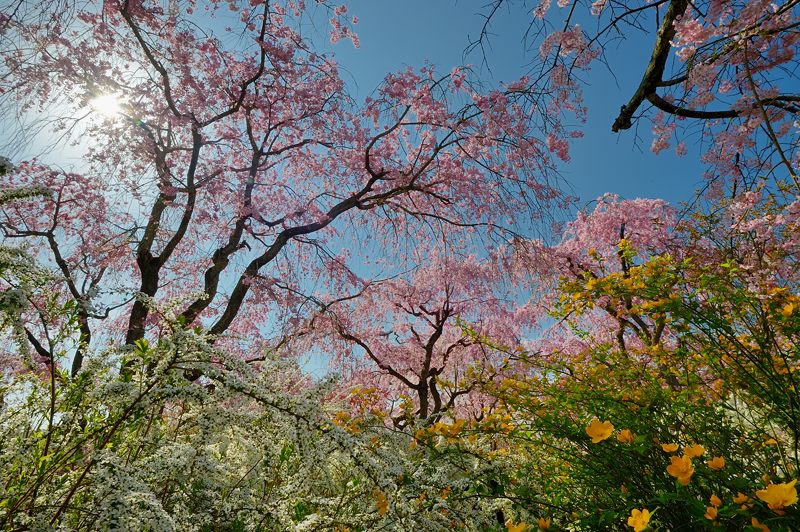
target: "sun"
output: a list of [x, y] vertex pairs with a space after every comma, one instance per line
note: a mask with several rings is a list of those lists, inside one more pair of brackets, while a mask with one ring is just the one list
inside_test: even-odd
[[111, 93], [98, 96], [90, 101], [90, 105], [94, 111], [108, 118], [116, 118], [122, 111], [122, 103], [118, 94]]

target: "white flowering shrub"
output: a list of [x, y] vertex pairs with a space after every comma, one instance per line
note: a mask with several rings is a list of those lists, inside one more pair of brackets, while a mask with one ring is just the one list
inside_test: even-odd
[[[214, 338], [199, 329], [188, 330], [164, 309], [164, 334], [156, 341], [138, 340], [135, 348], [110, 346], [103, 350], [85, 352], [81, 370], [73, 375], [65, 368], [80, 342], [79, 309], [59, 298], [55, 275], [38, 267], [24, 248], [0, 245], [0, 334], [7, 342], [0, 361], [0, 530], [410, 530], [500, 530], [509, 501], [500, 496], [495, 479], [504, 466], [489, 459], [482, 441], [474, 437], [469, 450], [454, 435], [464, 422], [443, 423], [441, 416], [405, 430], [389, 429], [385, 412], [352, 411], [352, 404], [330, 399], [339, 396], [332, 381], [310, 384], [294, 363], [273, 355], [251, 365], [212, 346]], [[49, 345], [31, 351], [26, 335], [30, 312], [36, 312], [49, 330]], [[36, 189], [0, 190], [0, 204], [48, 192]]]
[[[31, 296], [52, 279], [52, 274], [37, 265], [25, 247], [4, 244], [0, 244], [0, 335], [0, 339], [9, 340], [18, 351], [13, 357], [8, 349], [0, 349], [0, 386], [2, 386], [5, 374], [14, 373], [23, 367], [34, 368], [28, 348], [30, 344], [25, 336], [23, 313], [28, 309]], [[17, 200], [50, 194], [47, 190], [37, 187], [0, 188], [0, 207]], [[7, 159], [0, 157], [0, 175], [13, 171], [13, 167]], [[0, 398], [4, 395], [0, 387]]]
[[[411, 431], [389, 430], [380, 416], [365, 414], [344, 424], [337, 416], [344, 407], [330, 401], [332, 382], [298, 386], [298, 369], [285, 361], [269, 358], [253, 367], [212, 347], [211, 339], [200, 330], [187, 330], [173, 324], [172, 332], [152, 344], [141, 340], [133, 352], [114, 349], [88, 354], [82, 371], [72, 378], [63, 370], [26, 372], [8, 380], [0, 422], [0, 462], [5, 464], [0, 477], [0, 529], [187, 530], [450, 530], [456, 528], [489, 530], [500, 526], [497, 512], [509, 503], [485, 488], [500, 466], [441, 437], [416, 439]], [[137, 371], [119, 372], [120, 360]], [[425, 429], [433, 437], [443, 422]]]

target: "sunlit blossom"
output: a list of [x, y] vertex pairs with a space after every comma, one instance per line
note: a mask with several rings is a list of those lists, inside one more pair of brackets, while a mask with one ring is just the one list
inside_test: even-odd
[[376, 502], [376, 509], [380, 515], [385, 515], [388, 510], [388, 501], [385, 495], [379, 490], [375, 490], [373, 494]]
[[793, 505], [798, 502], [798, 495], [795, 487], [796, 479], [786, 483], [777, 483], [779, 484], [770, 483], [765, 489], [756, 491], [756, 496], [763, 501], [767, 503], [770, 509], [779, 510], [785, 507]]
[[641, 532], [648, 528], [651, 515], [648, 509], [644, 508], [645, 509], [633, 509], [630, 516], [628, 517], [627, 522], [628, 526], [632, 527], [635, 532]]
[[691, 459], [685, 456], [677, 457], [679, 456], [671, 456], [671, 464], [666, 469], [669, 474], [677, 479], [681, 485], [687, 485], [690, 481], [691, 477], [694, 473], [694, 469], [691, 462]]
[[613, 424], [609, 421], [600, 421], [595, 417], [586, 428], [585, 431], [588, 436], [592, 438], [592, 443], [598, 443], [609, 438], [613, 432], [614, 428]]
[[705, 453], [705, 449], [702, 445], [696, 444], [687, 446], [684, 450], [684, 455], [689, 458], [695, 458], [700, 456]]
[[719, 456], [715, 456], [710, 459], [706, 463], [710, 469], [715, 470], [719, 470], [723, 469], [725, 465], [725, 461], [723, 457]]
[[529, 525], [523, 522], [516, 524], [511, 520], [506, 521], [507, 532], [524, 532], [529, 529]]

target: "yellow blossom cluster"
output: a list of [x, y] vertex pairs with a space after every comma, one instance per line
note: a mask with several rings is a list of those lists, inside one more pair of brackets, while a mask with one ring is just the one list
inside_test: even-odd
[[678, 482], [682, 485], [688, 485], [692, 476], [695, 471], [690, 458], [684, 455], [679, 457], [675, 456], [670, 457], [671, 463], [666, 469], [670, 475], [677, 478]]
[[352, 416], [348, 412], [340, 411], [334, 414], [332, 420], [336, 425], [353, 434], [361, 433], [364, 429], [364, 419], [358, 416]]
[[[696, 444], [692, 444], [684, 447], [682, 456], [670, 456], [671, 463], [665, 468], [669, 474], [677, 479], [681, 485], [687, 485], [695, 471], [692, 460], [705, 454], [705, 449], [702, 445]], [[705, 462], [711, 470], [720, 471], [724, 466], [725, 462], [724, 458], [720, 456], [716, 456]], [[664, 452], [671, 453], [675, 453], [681, 447], [676, 443], [662, 443], [661, 448]], [[712, 510], [709, 514], [714, 514]]]
[[447, 423], [443, 421], [438, 421], [426, 427], [421, 428], [414, 433], [415, 440], [422, 441], [426, 441], [436, 437], [443, 437], [449, 440], [455, 440], [463, 433], [467, 421], [458, 418], [451, 423]]

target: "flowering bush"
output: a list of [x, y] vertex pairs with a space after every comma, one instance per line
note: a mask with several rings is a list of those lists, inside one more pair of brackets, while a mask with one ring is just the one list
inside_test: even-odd
[[798, 519], [796, 490], [798, 426], [796, 389], [798, 316], [796, 305], [795, 205], [745, 198], [724, 205], [723, 217], [697, 215], [689, 225], [667, 227], [669, 237], [639, 253], [625, 233], [643, 235], [641, 224], [662, 223], [663, 217], [640, 217], [632, 206], [602, 205], [581, 224], [617, 223], [616, 246], [604, 245], [600, 231], [592, 231], [596, 249], [575, 246], [575, 235], [569, 242], [572, 259], [567, 259], [553, 313], [560, 321], [540, 342], [541, 350], [527, 354], [528, 368], [491, 387], [510, 417], [509, 445], [526, 450], [519, 458], [519, 472], [509, 484], [526, 506], [546, 506], [557, 521], [583, 530], [627, 524], [635, 530], [722, 527], [729, 529], [785, 529]]
[[[383, 417], [364, 411], [357, 418], [344, 413], [346, 405], [331, 402], [332, 380], [313, 385], [297, 380], [297, 366], [272, 356], [252, 365], [213, 347], [205, 332], [184, 327], [163, 311], [171, 329], [154, 344], [141, 340], [133, 351], [113, 348], [87, 355], [84, 367], [74, 379], [59, 369], [8, 377], [0, 420], [0, 457], [5, 465], [0, 491], [1, 527], [11, 529], [43, 529], [230, 530], [379, 529], [451, 530], [453, 526], [490, 528], [497, 524], [495, 510], [510, 503], [501, 496], [485, 497], [498, 466], [489, 454], [467, 453], [456, 444], [465, 422], [436, 422], [413, 433], [387, 429]], [[128, 374], [118, 371], [122, 358], [141, 371]], [[485, 442], [464, 440], [478, 452]]]

